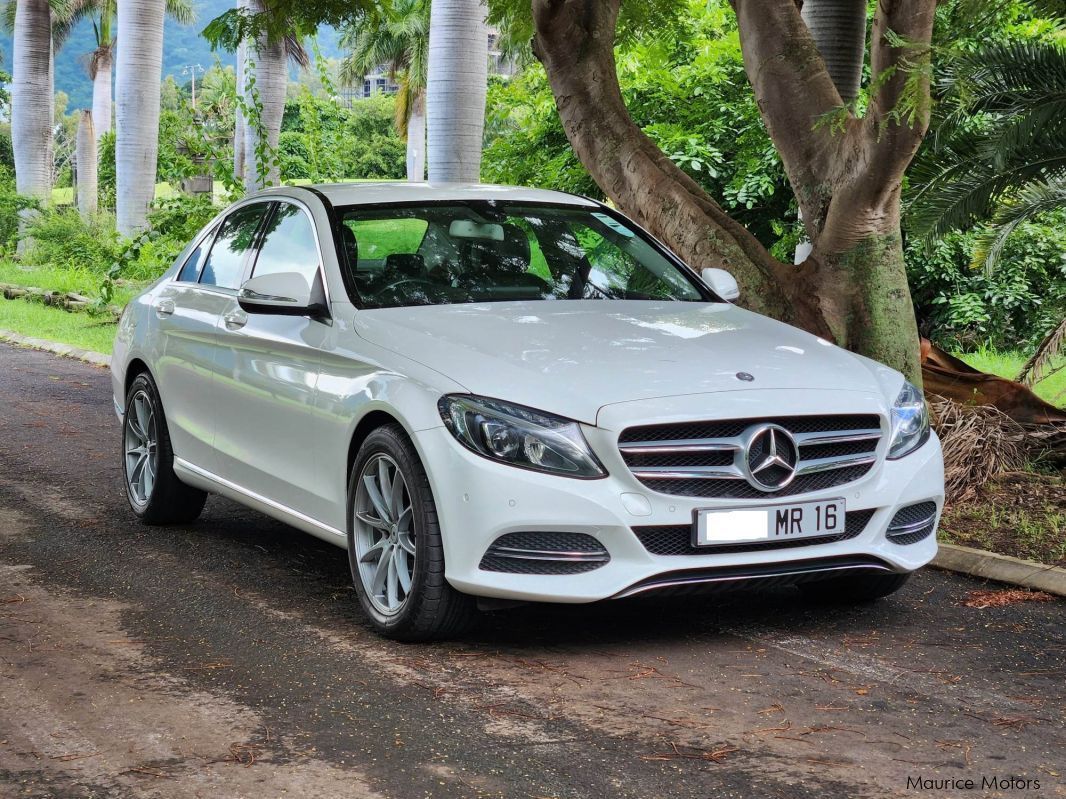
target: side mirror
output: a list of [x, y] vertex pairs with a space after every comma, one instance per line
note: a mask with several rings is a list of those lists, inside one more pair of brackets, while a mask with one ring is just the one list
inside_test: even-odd
[[735, 278], [726, 270], [718, 268], [704, 268], [701, 272], [701, 276], [706, 285], [720, 297], [724, 300], [732, 302], [740, 296], [739, 288]]
[[238, 303], [243, 310], [250, 313], [288, 315], [316, 315], [325, 310], [322, 304], [313, 300], [313, 289], [302, 274], [294, 272], [273, 273], [251, 278], [242, 285], [238, 294]]

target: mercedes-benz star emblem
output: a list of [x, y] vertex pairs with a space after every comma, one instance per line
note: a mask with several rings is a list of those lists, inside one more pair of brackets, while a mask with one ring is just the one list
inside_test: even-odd
[[788, 430], [776, 425], [765, 425], [752, 430], [748, 439], [744, 462], [747, 481], [755, 488], [768, 492], [780, 490], [789, 484], [795, 476], [798, 459], [798, 450], [794, 440]]

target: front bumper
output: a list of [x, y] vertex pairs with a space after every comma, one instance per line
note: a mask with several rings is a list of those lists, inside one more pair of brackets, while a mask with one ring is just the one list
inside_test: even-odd
[[[935, 501], [937, 522], [944, 502], [942, 449], [934, 434], [919, 450], [897, 461], [880, 460], [865, 477], [849, 484], [788, 498], [761, 501], [691, 498], [657, 493], [640, 484], [620, 461], [615, 443], [622, 424], [613, 424], [607, 414], [609, 427], [586, 428], [588, 439], [611, 473], [606, 479], [580, 480], [531, 472], [492, 462], [461, 447], [443, 426], [414, 433], [414, 439], [428, 473], [443, 534], [447, 579], [457, 590], [474, 595], [513, 600], [582, 603], [625, 595], [671, 573], [710, 570], [726, 574], [793, 572], [807, 564], [860, 564], [858, 568], [877, 568], [910, 573], [929, 562], [937, 552], [935, 533], [909, 546], [891, 542], [884, 534], [897, 510], [905, 505]], [[849, 512], [867, 509], [874, 511], [859, 535], [835, 542], [737, 552], [714, 552], [680, 555], [655, 555], [648, 551], [631, 528], [639, 526], [690, 525], [698, 508], [746, 507], [844, 497]], [[503, 534], [529, 531], [583, 533], [598, 540], [610, 555], [609, 562], [591, 570], [570, 574], [525, 574], [490, 571], [478, 568], [487, 549]], [[678, 416], [694, 418], [691, 408], [677, 407]], [[842, 399], [839, 391], [832, 403], [855, 402], [856, 397]], [[781, 397], [768, 398], [780, 413]], [[821, 412], [835, 412], [821, 404]]]

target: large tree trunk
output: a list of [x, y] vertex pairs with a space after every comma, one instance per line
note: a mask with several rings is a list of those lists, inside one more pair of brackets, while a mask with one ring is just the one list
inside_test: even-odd
[[[257, 93], [261, 111], [258, 126], [252, 118], [245, 124], [245, 187], [248, 192], [254, 192], [266, 187], [280, 185], [280, 167], [277, 155], [277, 150], [284, 110], [286, 87], [288, 79], [286, 50], [283, 40], [271, 41], [264, 32], [254, 46], [254, 93]], [[262, 0], [250, 0], [250, 10], [255, 13], [266, 13]], [[251, 103], [253, 90], [248, 88], [246, 92], [247, 102]], [[260, 132], [265, 135], [266, 141], [260, 142]]]
[[125, 236], [132, 236], [146, 227], [148, 210], [154, 198], [157, 164], [165, 0], [118, 0], [117, 27], [118, 51], [116, 89], [117, 110], [116, 125], [116, 219], [118, 231]]
[[482, 0], [432, 0], [428, 52], [427, 108], [429, 179], [435, 182], [477, 182], [480, 178], [480, 170], [487, 83], [488, 40], [485, 22], [486, 8]]
[[417, 93], [411, 100], [411, 110], [407, 123], [406, 168], [407, 180], [416, 182], [425, 180], [426, 142], [426, 129], [425, 98], [423, 93]]
[[[238, 184], [243, 185], [245, 178], [245, 155], [246, 119], [243, 106], [239, 103], [235, 109], [235, 121], [233, 141], [233, 177]], [[246, 90], [244, 78], [247, 55], [247, 44], [242, 40], [237, 49], [236, 86], [239, 97], [246, 98]]]
[[98, 146], [100, 138], [112, 129], [112, 81], [113, 59], [110, 45], [103, 45], [94, 62], [95, 70], [93, 77], [92, 116], [95, 130], [96, 142]]
[[[760, 243], [663, 154], [633, 123], [621, 98], [613, 52], [619, 0], [534, 0], [535, 54], [544, 62], [566, 134], [580, 159], [607, 196], [695, 267], [718, 266], [732, 271], [742, 285], [744, 305], [795, 324], [902, 370], [911, 380], [920, 380], [917, 332], [903, 266], [899, 217], [900, 181], [925, 131], [926, 113], [921, 109], [913, 126], [891, 117], [909, 74], [898, 66], [903, 52], [891, 49], [885, 35], [888, 28], [917, 43], [930, 42], [934, 0], [880, 0], [875, 26], [871, 61], [876, 76], [885, 76], [864, 120], [848, 115], [809, 30], [793, 0], [734, 0], [746, 69], [767, 128], [784, 163], [813, 246], [810, 257], [796, 267], [777, 262]], [[819, 122], [832, 113], [844, 113], [843, 132]]]
[[84, 219], [89, 219], [98, 212], [98, 184], [97, 139], [92, 111], [82, 110], [77, 131], [76, 148], [77, 182], [77, 203], [79, 212]]
[[[19, 0], [16, 7], [13, 37], [13, 77], [11, 91], [11, 133], [16, 175], [16, 189], [19, 194], [45, 203], [50, 202], [53, 152], [53, 106], [51, 64], [51, 15], [47, 0]], [[30, 243], [21, 238], [18, 247], [20, 254]]]

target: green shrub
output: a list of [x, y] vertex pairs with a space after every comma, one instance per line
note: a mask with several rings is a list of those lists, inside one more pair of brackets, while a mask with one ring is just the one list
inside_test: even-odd
[[101, 215], [87, 222], [72, 207], [43, 208], [26, 226], [24, 237], [33, 239], [33, 246], [24, 254], [23, 259], [27, 264], [65, 268], [83, 268], [103, 273], [114, 260], [119, 250], [119, 238], [109, 217]]
[[999, 264], [993, 272], [970, 268], [978, 232], [952, 233], [928, 248], [916, 243], [909, 244], [906, 253], [911, 289], [923, 334], [947, 349], [971, 351], [985, 345], [1000, 350], [1020, 349], [1028, 352], [1066, 315], [1066, 211], [1047, 215], [1041, 222], [1022, 225], [1008, 241]]

